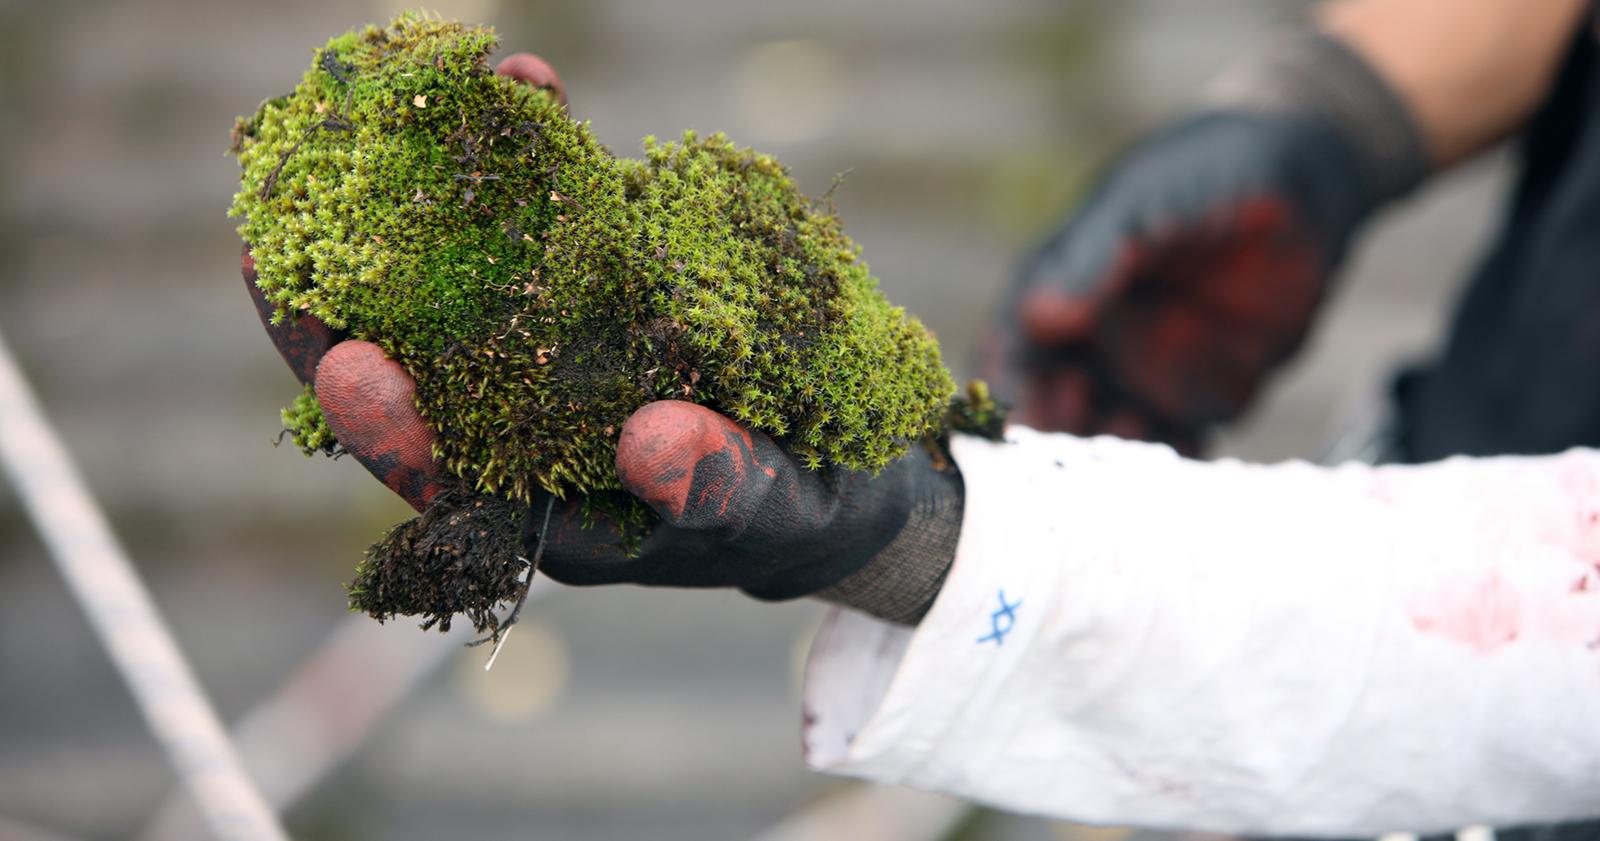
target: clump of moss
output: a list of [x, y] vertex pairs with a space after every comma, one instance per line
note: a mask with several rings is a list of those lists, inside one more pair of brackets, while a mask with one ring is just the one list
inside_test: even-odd
[[423, 514], [397, 526], [369, 550], [348, 590], [351, 603], [381, 621], [400, 614], [424, 617], [423, 627], [449, 631], [454, 615], [464, 614], [478, 631], [498, 631], [501, 625], [494, 611], [499, 603], [517, 598], [523, 587], [521, 580], [526, 565], [521, 558], [522, 512], [513, 503], [459, 486], [441, 491]]
[[308, 385], [280, 415], [285, 434], [289, 436], [293, 444], [309, 455], [320, 452], [330, 455], [336, 454], [337, 441], [326, 422], [312, 387]]
[[[437, 434], [436, 455], [448, 471], [481, 496], [527, 504], [537, 490], [602, 497], [620, 487], [613, 466], [617, 432], [631, 412], [652, 400], [681, 399], [707, 405], [781, 440], [809, 466], [875, 470], [902, 454], [911, 442], [940, 430], [954, 387], [930, 333], [883, 297], [832, 209], [803, 197], [778, 161], [713, 135], [663, 143], [647, 137], [642, 159], [615, 158], [551, 94], [491, 73], [487, 59], [497, 42], [491, 30], [406, 13], [384, 27], [370, 27], [331, 39], [291, 95], [267, 101], [234, 129], [243, 179], [230, 211], [254, 254], [259, 286], [283, 320], [309, 313], [348, 335], [376, 343], [416, 378], [419, 409]], [[373, 570], [442, 570], [438, 545], [408, 531], [379, 543], [352, 591], [353, 604], [377, 615], [439, 613], [435, 592], [396, 597]], [[304, 394], [283, 416], [296, 443], [310, 451], [333, 445], [314, 398]], [[497, 554], [489, 580], [504, 584], [508, 549], [494, 541]], [[429, 523], [447, 523], [466, 498], [456, 494], [448, 503]], [[498, 586], [478, 595], [491, 606], [515, 593]], [[453, 603], [484, 628], [483, 604]], [[460, 557], [488, 557], [482, 547]]]
[[1006, 418], [1006, 411], [992, 396], [986, 383], [980, 379], [969, 382], [963, 392], [951, 400], [945, 415], [944, 424], [947, 431], [964, 433], [992, 440], [1002, 440]]

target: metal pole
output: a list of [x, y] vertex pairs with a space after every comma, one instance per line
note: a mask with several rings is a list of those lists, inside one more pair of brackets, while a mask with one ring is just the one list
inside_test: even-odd
[[903, 788], [860, 783], [824, 798], [794, 813], [757, 836], [756, 841], [830, 841], [841, 838], [870, 838], [882, 841], [932, 841], [949, 837], [974, 810], [969, 804], [949, 797]]
[[[247, 713], [231, 731], [245, 765], [276, 809], [287, 810], [348, 758], [364, 743], [388, 714], [449, 657], [459, 654], [469, 633], [460, 630], [447, 635], [419, 632], [408, 623], [381, 625], [365, 615], [347, 617], [307, 660], [268, 698]], [[193, 837], [200, 818], [182, 791], [174, 791], [139, 833], [137, 841], [179, 841]], [[530, 601], [548, 592], [536, 583]]]
[[4, 341], [0, 335], [0, 462], [55, 562], [132, 693], [147, 722], [219, 838], [231, 841], [287, 841], [287, 836], [241, 764], [217, 716], [104, 517], [83, 484], [65, 448], [47, 422]]
[[0, 839], [7, 841], [70, 841], [66, 836], [9, 818], [0, 817]]

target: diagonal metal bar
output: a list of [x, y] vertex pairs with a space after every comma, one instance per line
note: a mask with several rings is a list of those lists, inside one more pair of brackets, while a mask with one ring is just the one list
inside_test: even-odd
[[797, 811], [757, 836], [756, 841], [830, 841], [841, 838], [871, 838], [880, 841], [936, 841], [950, 836], [973, 812], [973, 806], [954, 798], [897, 787], [858, 783], [823, 798]]
[[[274, 808], [284, 812], [352, 754], [395, 706], [447, 658], [460, 651], [463, 634], [424, 634], [405, 624], [384, 626], [363, 615], [347, 617], [271, 696], [249, 711], [234, 727], [231, 734], [243, 761]], [[200, 818], [190, 798], [180, 789], [171, 793], [137, 836], [138, 841], [178, 841], [194, 837]]]
[[[284, 812], [353, 754], [386, 718], [428, 675], [461, 649], [466, 633], [420, 633], [408, 625], [381, 625], [364, 615], [347, 617], [271, 696], [246, 713], [231, 732], [245, 764], [275, 808]], [[193, 837], [199, 817], [187, 796], [175, 790], [137, 836], [138, 841], [176, 841]], [[536, 601], [550, 592], [547, 582], [534, 582], [528, 601]]]
[[215, 836], [230, 841], [287, 841], [287, 835], [244, 770], [214, 710], [101, 511], [85, 487], [67, 451], [46, 420], [6, 344], [0, 336], [0, 462], [61, 573], [133, 695], [148, 724], [203, 811]]
[[69, 841], [68, 837], [33, 825], [24, 823], [8, 817], [0, 817], [0, 839], [7, 841]]

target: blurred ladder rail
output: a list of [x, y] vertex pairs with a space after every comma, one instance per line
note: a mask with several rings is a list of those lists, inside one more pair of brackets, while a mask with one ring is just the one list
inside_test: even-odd
[[834, 841], [841, 838], [869, 838], [875, 841], [938, 841], [952, 835], [973, 812], [973, 806], [953, 798], [898, 787], [856, 783], [843, 790], [823, 798], [795, 812], [759, 835], [754, 841]]
[[[381, 625], [363, 614], [346, 617], [280, 687], [241, 718], [231, 732], [246, 768], [254, 775], [272, 806], [284, 813], [359, 749], [388, 715], [446, 660], [462, 651], [463, 633], [423, 634], [409, 626]], [[170, 794], [136, 837], [137, 841], [180, 841], [193, 837], [200, 817], [181, 789]], [[528, 601], [540, 599], [548, 590], [535, 584]]]
[[0, 839], [7, 841], [75, 841], [66, 836], [60, 835], [48, 830], [7, 817], [0, 817]]
[[[380, 625], [365, 616], [349, 616], [342, 622], [272, 695], [249, 711], [231, 732], [245, 765], [275, 808], [285, 812], [359, 749], [389, 714], [444, 662], [461, 651], [461, 634], [418, 634], [411, 629]], [[971, 815], [971, 806], [947, 797], [888, 786], [853, 783], [794, 812], [760, 834], [755, 841], [829, 841], [842, 837], [870, 837], [878, 841], [935, 841], [947, 837]], [[199, 817], [183, 792], [172, 792], [136, 837], [136, 841], [177, 841], [193, 837]], [[550, 593], [548, 581], [535, 584], [528, 601], [536, 602]], [[863, 826], [873, 831], [862, 836]]]
[[0, 335], [0, 463], [57, 566], [131, 692], [144, 718], [202, 810], [215, 836], [230, 841], [287, 841], [287, 834], [244, 769], [218, 717], [103, 514], [84, 485], [71, 458], [40, 409], [9, 348]]

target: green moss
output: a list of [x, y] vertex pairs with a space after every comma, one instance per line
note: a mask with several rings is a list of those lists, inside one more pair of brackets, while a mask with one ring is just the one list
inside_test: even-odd
[[319, 452], [330, 455], [335, 454], [337, 443], [331, 430], [327, 425], [320, 406], [311, 387], [307, 386], [280, 415], [286, 433], [290, 436], [292, 443], [309, 456]]
[[[355, 337], [375, 342], [417, 378], [420, 411], [438, 433], [439, 454], [449, 471], [481, 491], [526, 501], [537, 486], [561, 494], [618, 488], [613, 466], [616, 431], [632, 411], [652, 400], [677, 398], [711, 406], [783, 440], [810, 464], [877, 470], [937, 426], [954, 387], [925, 328], [885, 300], [833, 212], [802, 197], [779, 162], [714, 135], [661, 144], [647, 138], [642, 160], [616, 159], [549, 94], [492, 74], [486, 60], [496, 41], [489, 30], [407, 14], [385, 27], [352, 32], [329, 41], [292, 95], [269, 101], [235, 129], [243, 182], [231, 209], [254, 253], [260, 286], [286, 319], [308, 312]], [[292, 411], [298, 443], [315, 440], [300, 401]]]
[[[418, 408], [437, 435], [436, 455], [459, 483], [373, 547], [350, 589], [352, 605], [380, 618], [418, 614], [441, 626], [462, 612], [481, 630], [495, 629], [494, 606], [519, 596], [521, 506], [540, 488], [564, 497], [577, 492], [636, 536], [649, 524], [645, 508], [622, 493], [613, 467], [618, 429], [633, 411], [653, 400], [681, 399], [709, 406], [779, 438], [809, 466], [877, 470], [912, 444], [968, 421], [989, 428], [993, 407], [984, 394], [957, 400], [932, 335], [883, 296], [831, 207], [804, 198], [779, 162], [715, 135], [662, 143], [647, 137], [642, 159], [616, 159], [548, 93], [490, 73], [487, 59], [497, 42], [489, 30], [407, 13], [385, 26], [350, 32], [327, 43], [292, 94], [267, 101], [233, 130], [242, 183], [230, 209], [254, 255], [259, 286], [284, 320], [311, 314], [348, 335], [377, 343], [416, 378]], [[336, 445], [310, 389], [284, 411], [284, 425], [302, 450], [333, 452]]]
[[400, 615], [425, 617], [422, 627], [449, 631], [454, 615], [464, 614], [477, 630], [499, 632], [501, 625], [494, 611], [499, 603], [516, 599], [524, 588], [520, 580], [527, 565], [520, 557], [522, 512], [512, 503], [458, 486], [444, 489], [422, 515], [393, 528], [358, 566], [348, 591], [351, 606], [382, 621]]
[[1007, 415], [1006, 410], [992, 398], [986, 382], [978, 379], [969, 382], [962, 393], [953, 398], [946, 412], [944, 424], [948, 431], [964, 433], [997, 441], [1002, 439]]

